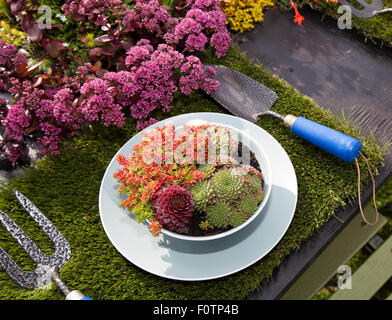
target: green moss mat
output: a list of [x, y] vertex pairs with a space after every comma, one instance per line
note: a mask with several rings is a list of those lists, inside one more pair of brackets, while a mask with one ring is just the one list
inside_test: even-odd
[[[369, 40], [379, 45], [383, 45], [392, 46], [392, 14], [386, 14], [367, 19], [359, 18], [353, 15], [352, 18], [352, 27], [360, 33], [364, 35], [366, 41]], [[312, 8], [334, 18], [334, 19], [338, 19], [341, 15], [338, 14], [338, 8], [341, 4], [323, 1], [314, 2], [313, 0], [306, 0], [305, 2], [310, 4]], [[392, 0], [384, 0], [384, 8], [392, 8]], [[305, 18], [305, 24], [306, 22], [306, 16]]]
[[[356, 170], [353, 164], [344, 163], [294, 136], [277, 119], [265, 118], [257, 123], [279, 140], [289, 155], [296, 170], [299, 189], [298, 205], [292, 224], [279, 244], [263, 259], [244, 270], [228, 277], [204, 282], [188, 282], [174, 281], [154, 276], [134, 266], [118, 253], [107, 238], [100, 222], [98, 206], [98, 196], [101, 179], [110, 160], [120, 147], [136, 133], [135, 122], [130, 119], [123, 128], [95, 126], [92, 131], [79, 134], [75, 139], [65, 144], [60, 155], [49, 157], [30, 168], [25, 168], [25, 174], [7, 182], [0, 194], [0, 209], [9, 214], [31, 237], [45, 253], [50, 254], [53, 250], [52, 243], [20, 207], [10, 190], [14, 188], [22, 192], [38, 206], [68, 239], [72, 248], [72, 257], [60, 272], [61, 277], [72, 288], [78, 289], [95, 299], [241, 299], [259, 286], [262, 280], [268, 278], [286, 255], [299, 248], [302, 242], [318, 231], [325, 221], [332, 217], [336, 208], [356, 198]], [[261, 66], [250, 61], [235, 48], [231, 48], [227, 57], [219, 62], [225, 65], [244, 72], [277, 92], [279, 98], [274, 107], [274, 111], [301, 115], [360, 138], [358, 130], [319, 107], [310, 99], [302, 96], [286, 83], [273, 76]], [[27, 291], [17, 286], [4, 271], [0, 269], [0, 299], [60, 299], [64, 298], [54, 285]], [[188, 97], [178, 95], [171, 114], [157, 114], [159, 119], [183, 113], [204, 111], [226, 112], [200, 91]], [[6, 232], [0, 232], [0, 246], [10, 253], [17, 263], [27, 270], [34, 270], [34, 265], [23, 251]], [[382, 162], [382, 149], [370, 138], [362, 138], [364, 152], [374, 169]], [[212, 55], [206, 54], [203, 58], [206, 62], [217, 63]], [[367, 170], [361, 160], [362, 175], [366, 180]]]

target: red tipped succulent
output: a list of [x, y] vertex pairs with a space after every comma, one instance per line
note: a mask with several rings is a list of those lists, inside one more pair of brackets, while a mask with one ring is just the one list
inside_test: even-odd
[[186, 232], [192, 219], [194, 208], [194, 200], [191, 192], [187, 189], [178, 185], [169, 185], [158, 190], [155, 198], [152, 203], [155, 211], [155, 216], [156, 220], [169, 230], [181, 233]]

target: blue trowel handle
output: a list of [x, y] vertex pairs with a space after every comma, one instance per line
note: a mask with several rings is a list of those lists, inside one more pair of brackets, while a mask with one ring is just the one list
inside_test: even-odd
[[361, 143], [359, 140], [345, 134], [302, 117], [297, 117], [293, 115], [287, 115], [284, 120], [286, 125], [291, 128], [291, 132], [313, 144], [344, 161], [349, 162], [353, 162], [355, 158], [358, 158], [361, 150]]

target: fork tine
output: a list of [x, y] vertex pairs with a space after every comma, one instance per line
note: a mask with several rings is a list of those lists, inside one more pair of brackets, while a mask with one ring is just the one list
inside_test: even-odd
[[68, 261], [71, 255], [71, 248], [67, 240], [61, 233], [43, 213], [26, 197], [22, 194], [16, 190], [14, 190], [14, 194], [22, 206], [37, 223], [41, 229], [45, 232], [52, 241], [55, 247], [55, 251], [50, 258], [50, 265], [60, 268], [64, 263]]
[[[356, 0], [358, 3], [365, 7], [370, 4], [364, 0]], [[373, 1], [374, 3], [374, 0]]]
[[[339, 2], [343, 5], [350, 7], [351, 11], [352, 14], [358, 17], [364, 18], [368, 17], [368, 13], [367, 15], [366, 12], [364, 9], [358, 10], [360, 9], [357, 9], [350, 4], [348, 0], [339, 0]], [[365, 11], [365, 15], [364, 12], [364, 10]]]
[[44, 264], [47, 258], [42, 252], [28, 236], [23, 231], [10, 217], [0, 210], [0, 220], [5, 228], [18, 243], [26, 252], [31, 257], [33, 261], [37, 263]]
[[36, 287], [38, 283], [38, 276], [36, 272], [26, 272], [20, 269], [19, 267], [9, 255], [0, 247], [0, 264], [9, 276], [20, 286], [29, 289]]
[[20, 203], [23, 207], [42, 229], [45, 227], [49, 226], [53, 226], [53, 225], [42, 213], [29, 199], [18, 191], [14, 190], [13, 192]]
[[19, 285], [29, 289], [45, 285], [53, 279], [66, 296], [66, 300], [92, 300], [88, 297], [86, 297], [77, 290], [69, 291], [68, 287], [62, 282], [57, 273], [64, 263], [69, 260], [71, 253], [71, 247], [67, 240], [30, 200], [14, 189], [15, 195], [23, 207], [53, 242], [55, 246], [55, 252], [49, 257], [43, 254], [39, 248], [34, 243], [10, 217], [0, 210], [0, 221], [5, 228], [25, 251], [27, 252], [37, 265], [36, 269], [31, 272], [24, 272], [7, 253], [0, 247], [0, 265], [13, 280]]
[[[377, 11], [382, 10], [384, 7], [384, 1], [382, 0], [374, 0], [370, 3], [369, 3], [364, 0], [357, 0], [353, 1], [343, 0], [339, 0], [339, 2], [343, 5], [350, 7], [351, 11], [352, 14], [360, 18], [364, 18], [366, 19], [371, 18], [377, 14]], [[357, 9], [349, 2], [356, 2], [362, 5], [364, 7], [361, 9]]]

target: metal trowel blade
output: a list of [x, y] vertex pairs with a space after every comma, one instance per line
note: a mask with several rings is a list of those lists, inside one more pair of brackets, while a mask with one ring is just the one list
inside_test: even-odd
[[278, 98], [277, 94], [259, 82], [238, 71], [219, 65], [210, 65], [216, 72], [215, 79], [220, 82], [220, 87], [215, 93], [208, 94], [221, 105], [233, 114], [237, 116], [245, 119], [254, 123], [258, 120], [257, 114], [269, 110]]

